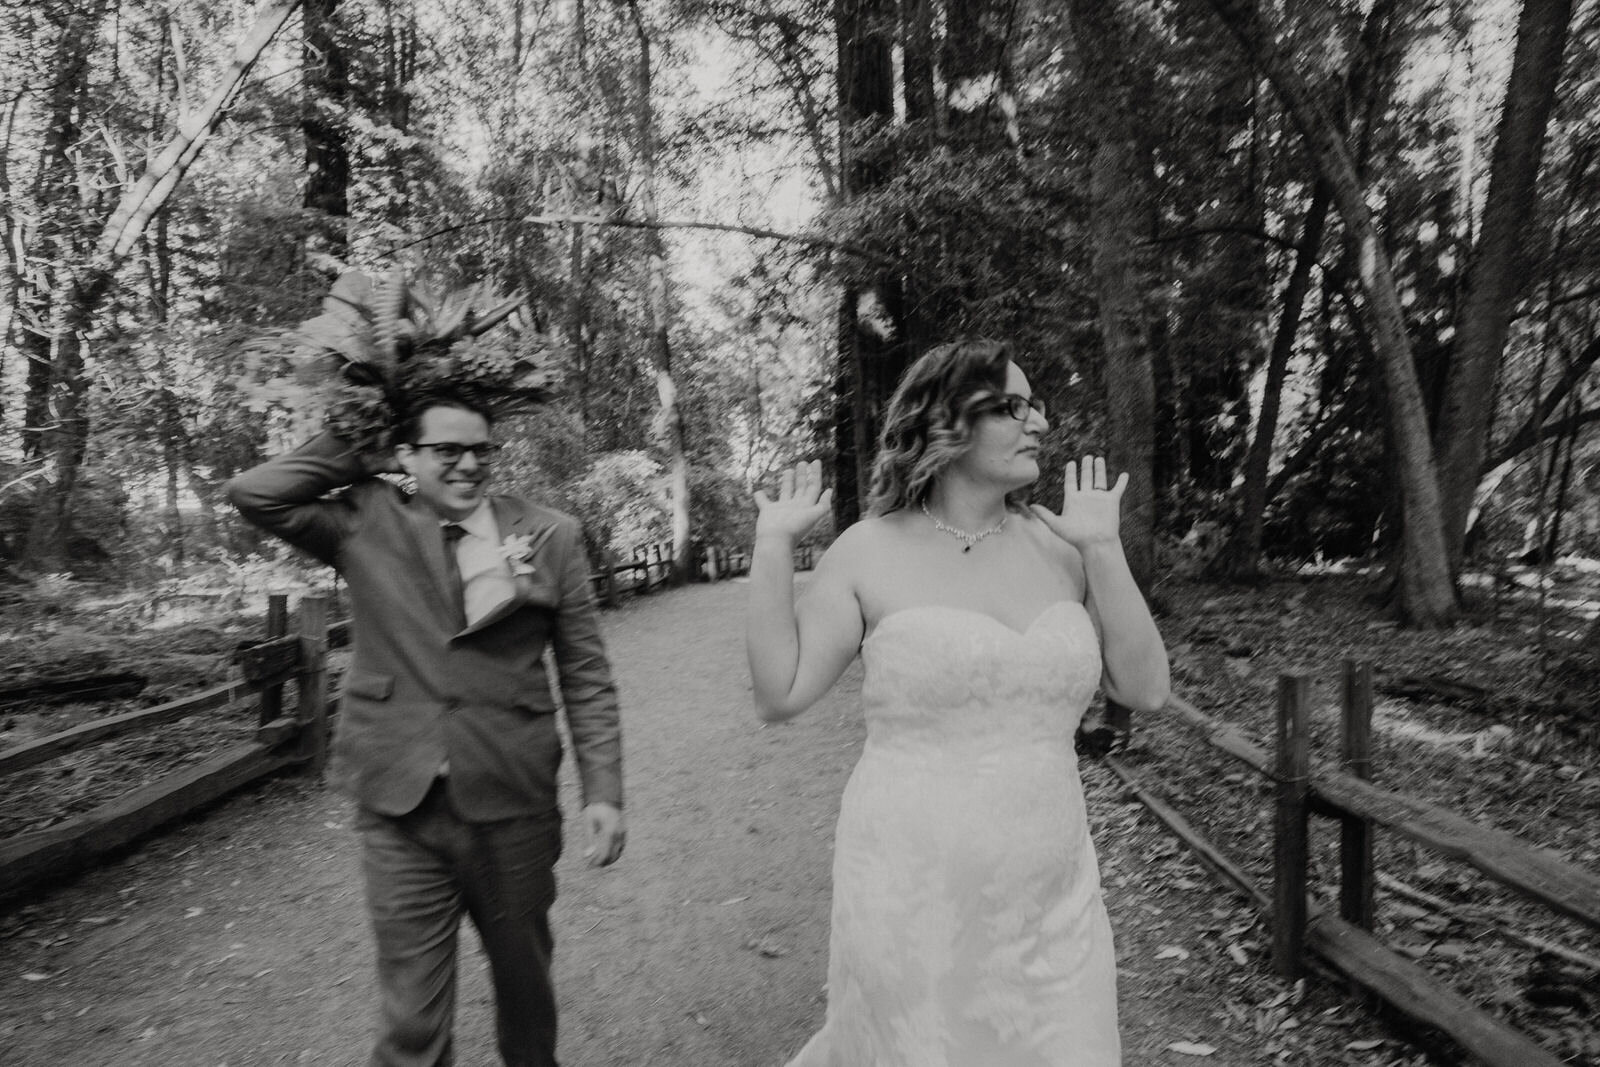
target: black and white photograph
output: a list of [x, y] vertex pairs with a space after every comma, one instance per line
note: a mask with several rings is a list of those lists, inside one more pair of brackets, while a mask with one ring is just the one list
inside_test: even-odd
[[1600, 0], [0, 0], [0, 1067], [1600, 1067]]

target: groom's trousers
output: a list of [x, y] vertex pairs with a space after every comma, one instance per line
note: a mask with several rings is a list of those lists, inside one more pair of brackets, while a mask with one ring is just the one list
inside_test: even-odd
[[446, 1067], [453, 1062], [452, 1042], [459, 924], [463, 911], [472, 918], [489, 961], [496, 1003], [498, 1044], [506, 1067], [556, 1067], [556, 1004], [550, 974], [552, 939], [547, 913], [557, 894], [553, 869], [561, 850], [560, 813], [474, 824], [460, 819], [450, 807], [443, 778], [438, 780], [417, 809], [396, 818], [358, 809], [368, 907], [375, 935], [381, 1003], [380, 1033], [370, 1061], [372, 1067]]

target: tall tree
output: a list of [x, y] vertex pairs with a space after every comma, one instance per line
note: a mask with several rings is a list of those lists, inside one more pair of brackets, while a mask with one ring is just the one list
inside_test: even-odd
[[690, 562], [690, 493], [688, 460], [685, 449], [684, 418], [680, 407], [679, 388], [673, 373], [673, 351], [670, 337], [671, 295], [666, 249], [659, 223], [657, 180], [657, 127], [655, 117], [651, 38], [636, 0], [626, 0], [638, 50], [635, 87], [635, 150], [637, 158], [640, 217], [648, 225], [644, 235], [647, 252], [647, 296], [648, 328], [647, 342], [660, 405], [657, 417], [668, 458], [669, 503], [673, 549], [672, 578], [680, 583], [686, 579]]
[[1525, 238], [1538, 207], [1537, 182], [1572, 14], [1572, 0], [1523, 0], [1513, 61], [1492, 154], [1488, 189], [1478, 241], [1471, 252], [1457, 317], [1443, 408], [1437, 432], [1446, 552], [1452, 569], [1460, 568], [1470, 512], [1488, 449], [1493, 386], [1502, 361], [1516, 300], [1529, 276]]
[[344, 126], [350, 94], [349, 64], [337, 19], [340, 0], [305, 0], [303, 15], [302, 77], [303, 93], [301, 125], [305, 142], [306, 182], [302, 204], [313, 213], [308, 251], [321, 252], [343, 262], [348, 253], [350, 158]]
[[[844, 287], [838, 310], [838, 362], [835, 375], [834, 484], [833, 516], [836, 529], [842, 529], [859, 519], [869, 483], [880, 409], [906, 363], [903, 294], [898, 278], [886, 272], [873, 280]], [[894, 0], [833, 0], [838, 61], [837, 82], [841, 201], [848, 203], [881, 186], [890, 175], [891, 162], [885, 150], [883, 132], [893, 122], [895, 110], [893, 56], [896, 22]]]
[[1326, 182], [1358, 256], [1358, 276], [1367, 311], [1369, 329], [1382, 364], [1403, 511], [1397, 606], [1403, 618], [1418, 626], [1441, 626], [1453, 621], [1459, 610], [1445, 548], [1441, 494], [1423, 397], [1394, 272], [1352, 152], [1338, 120], [1325, 109], [1289, 57], [1285, 55], [1250, 0], [1207, 0], [1267, 79], [1302, 136], [1319, 175]]
[[1155, 218], [1153, 161], [1149, 144], [1140, 134], [1150, 127], [1141, 107], [1151, 98], [1150, 73], [1120, 0], [1070, 0], [1068, 7], [1086, 89], [1084, 100], [1095, 141], [1090, 171], [1089, 228], [1097, 318], [1103, 346], [1110, 459], [1130, 476], [1123, 504], [1123, 538], [1132, 571], [1141, 585], [1148, 589], [1155, 563], [1155, 511], [1154, 482], [1155, 386], [1149, 294], [1154, 279], [1151, 252]]
[[28, 268], [19, 272], [20, 306], [24, 315], [21, 350], [27, 361], [22, 447], [25, 457], [43, 458], [48, 428], [68, 415], [56, 405], [67, 400], [57, 368], [51, 326], [68, 298], [73, 265], [82, 258], [87, 242], [86, 207], [78, 160], [81, 122], [90, 79], [90, 59], [110, 4], [105, 0], [97, 0], [65, 10], [50, 6], [44, 10], [45, 20], [57, 25], [46, 100], [45, 129], [39, 169], [30, 198], [38, 215], [34, 227], [20, 226], [18, 236], [24, 236]]
[[[1266, 508], [1273, 494], [1269, 472], [1280, 418], [1282, 394], [1307, 298], [1311, 294], [1314, 268], [1318, 265], [1333, 199], [1327, 181], [1316, 180], [1305, 212], [1291, 270], [1279, 302], [1279, 319], [1269, 347], [1261, 403], [1244, 466], [1239, 493], [1239, 518], [1213, 567], [1216, 572], [1235, 579], [1252, 580], [1258, 578]], [[1398, 0], [1380, 0], [1367, 12], [1358, 47], [1345, 80], [1347, 107], [1341, 119], [1354, 137], [1357, 165], [1364, 169], [1370, 149], [1376, 116], [1389, 98], [1399, 51], [1391, 47]]]

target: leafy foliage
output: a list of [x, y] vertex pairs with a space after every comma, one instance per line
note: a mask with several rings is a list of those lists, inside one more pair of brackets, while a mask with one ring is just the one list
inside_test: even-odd
[[317, 315], [283, 337], [259, 345], [265, 359], [284, 351], [292, 373], [302, 382], [323, 385], [326, 427], [364, 451], [376, 452], [391, 446], [391, 430], [420, 399], [445, 390], [472, 395], [504, 416], [546, 402], [550, 397], [549, 376], [536, 357], [547, 347], [537, 336], [510, 341], [483, 339], [479, 336], [501, 323], [524, 303], [520, 296], [481, 306], [481, 287], [438, 295], [423, 285], [408, 283], [400, 272], [392, 272], [375, 284], [359, 271], [341, 274]]

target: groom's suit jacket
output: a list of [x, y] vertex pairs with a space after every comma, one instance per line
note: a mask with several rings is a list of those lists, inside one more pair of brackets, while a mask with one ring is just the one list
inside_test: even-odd
[[363, 463], [344, 442], [327, 434], [239, 475], [227, 485], [227, 495], [245, 518], [338, 569], [347, 583], [352, 607], [353, 657], [344, 681], [331, 764], [333, 782], [380, 815], [402, 815], [418, 805], [445, 764], [450, 801], [460, 817], [474, 822], [548, 813], [556, 807], [561, 744], [553, 713], [557, 707], [541, 654], [551, 648], [576, 757], [584, 803], [622, 801], [620, 728], [617, 697], [592, 601], [580, 525], [568, 515], [510, 496], [490, 497], [500, 536], [529, 546], [532, 573], [517, 576], [514, 598], [469, 628], [465, 625], [439, 520], [433, 512], [386, 480], [365, 475]]

